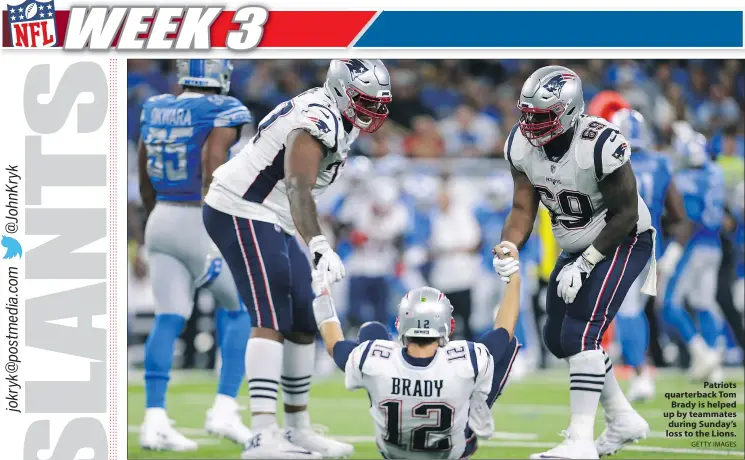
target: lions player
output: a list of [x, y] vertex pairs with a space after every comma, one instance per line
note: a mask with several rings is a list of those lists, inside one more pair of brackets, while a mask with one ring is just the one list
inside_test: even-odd
[[[720, 308], [716, 300], [717, 280], [722, 254], [719, 232], [724, 217], [725, 187], [723, 174], [719, 166], [710, 161], [706, 148], [706, 138], [701, 134], [696, 133], [684, 144], [679, 152], [683, 169], [675, 175], [674, 180], [683, 197], [687, 214], [694, 225], [694, 231], [672, 276], [667, 284], [663, 308], [664, 318], [676, 330], [687, 345], [691, 356], [689, 375], [694, 380], [710, 379], [719, 372], [722, 356], [715, 347], [721, 328]], [[699, 327], [698, 331], [683, 305], [686, 299], [696, 313]]]
[[205, 426], [206, 430], [241, 443], [248, 441], [251, 432], [242, 424], [235, 399], [243, 377], [245, 348], [250, 326], [247, 313], [242, 308], [229, 270], [220, 270], [221, 262], [200, 218], [201, 199], [214, 169], [227, 160], [230, 148], [238, 140], [242, 126], [252, 121], [247, 108], [236, 99], [225, 95], [229, 89], [232, 66], [229, 60], [177, 60], [178, 82], [185, 90], [178, 96], [167, 94], [152, 97], [144, 105], [141, 117], [140, 138], [138, 147], [140, 186], [143, 205], [148, 216], [145, 234], [145, 246], [148, 251], [153, 289], [157, 304], [154, 326], [146, 342], [145, 355], [145, 387], [147, 408], [140, 441], [143, 448], [181, 451], [194, 450], [198, 445], [173, 429], [165, 410], [165, 396], [173, 360], [174, 346], [186, 320], [191, 316], [195, 288], [209, 287], [218, 304], [229, 310], [230, 321], [222, 345], [222, 367], [217, 397], [213, 408], [208, 412]]
[[[520, 308], [520, 272], [510, 274], [511, 281], [496, 317], [493, 330], [483, 335], [477, 343], [461, 340], [449, 341], [455, 329], [452, 304], [443, 293], [431, 287], [423, 287], [411, 290], [400, 300], [396, 325], [399, 341], [390, 341], [386, 327], [379, 323], [367, 323], [360, 328], [359, 342], [345, 340], [323, 272], [313, 271], [313, 289], [316, 297], [313, 303], [314, 314], [327, 349], [339, 368], [345, 372], [345, 387], [350, 390], [365, 388], [370, 398], [370, 413], [374, 420], [377, 446], [384, 459], [451, 459], [470, 458], [477, 450], [477, 438], [490, 439], [494, 426], [490, 408], [502, 392], [519, 349], [519, 344], [513, 335]], [[514, 248], [499, 255], [514, 263], [519, 257]]]
[[[560, 66], [548, 66], [535, 71], [524, 84], [517, 104], [522, 116], [508, 136], [504, 151], [509, 161], [515, 186], [512, 209], [502, 233], [502, 241], [496, 249], [522, 247], [530, 236], [540, 200], [551, 213], [554, 235], [562, 251], [549, 280], [546, 302], [547, 318], [543, 330], [544, 342], [551, 353], [569, 362], [571, 419], [565, 441], [547, 452], [536, 454], [532, 458], [594, 458], [615, 452], [624, 445], [647, 436], [649, 425], [630, 405], [617, 382], [608, 356], [600, 345], [604, 333], [616, 314], [631, 285], [647, 264], [653, 251], [654, 232], [649, 211], [638, 195], [635, 177], [630, 164], [628, 142], [615, 126], [602, 119], [585, 115], [581, 81], [575, 72]], [[598, 400], [604, 409], [608, 427], [593, 444], [593, 429]], [[519, 269], [519, 262], [496, 258], [492, 261], [496, 270], [505, 279]], [[655, 294], [656, 270], [653, 262], [645, 292]]]
[[[314, 266], [327, 275], [330, 282], [337, 282], [345, 276], [344, 266], [321, 231], [314, 196], [323, 192], [337, 177], [351, 147], [361, 131], [373, 132], [382, 126], [388, 115], [387, 105], [392, 98], [389, 72], [380, 60], [332, 60], [324, 87], [311, 89], [281, 104], [262, 120], [255, 135], [242, 151], [216, 171], [203, 208], [203, 217], [207, 230], [225, 258], [251, 316], [253, 327], [246, 354], [246, 361], [252, 364], [248, 370], [254, 436], [246, 446], [243, 458], [301, 458], [340, 457], [352, 455], [353, 446], [322, 437], [312, 430], [307, 408], [311, 378], [314, 367], [316, 325], [312, 313], [311, 268], [295, 237], [296, 232], [307, 242]], [[287, 427], [283, 437], [276, 422], [276, 404], [281, 380]]]
[[[686, 217], [682, 197], [672, 181], [672, 172], [666, 156], [649, 150], [650, 134], [641, 114], [635, 110], [621, 109], [612, 116], [611, 122], [618, 127], [630, 145], [632, 165], [636, 177], [639, 194], [649, 208], [653, 226], [660, 229], [663, 211], [665, 211], [670, 232], [675, 238], [662, 253], [661, 233], [657, 233], [655, 257], [661, 257], [658, 265], [664, 276], [668, 275], [678, 262], [682, 251], [682, 246], [690, 235], [690, 223]], [[649, 267], [648, 265], [631, 287], [619, 310], [616, 324], [625, 363], [635, 369], [627, 395], [631, 402], [651, 399], [654, 394], [654, 382], [646, 364], [646, 353], [649, 342], [649, 328], [644, 310], [648, 297], [641, 292], [641, 287]]]

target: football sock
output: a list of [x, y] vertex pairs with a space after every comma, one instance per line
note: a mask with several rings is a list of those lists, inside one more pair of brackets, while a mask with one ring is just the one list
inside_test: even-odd
[[696, 315], [701, 335], [710, 348], [716, 348], [718, 339], [720, 334], [721, 326], [719, 321], [711, 311], [707, 310], [696, 310]]
[[683, 340], [688, 344], [696, 334], [696, 328], [689, 314], [679, 305], [666, 304], [663, 308], [663, 315], [665, 319], [678, 333]]
[[146, 408], [165, 408], [166, 393], [174, 356], [174, 347], [185, 322], [185, 318], [176, 314], [157, 314], [151, 331], [145, 345], [145, 380]]
[[216, 337], [218, 347], [222, 348], [225, 335], [226, 331], [226, 327], [229, 320], [228, 314], [228, 310], [222, 307], [217, 307], [215, 313]]
[[[276, 416], [279, 379], [281, 374], [283, 357], [283, 344], [272, 340], [261, 338], [251, 338], [248, 342], [245, 356], [246, 370], [250, 395], [250, 403], [252, 414], [252, 429], [257, 430], [267, 427], [276, 422]], [[263, 415], [255, 415], [260, 412]]]
[[634, 411], [630, 403], [629, 403], [620, 387], [613, 370], [611, 359], [603, 349], [604, 367], [605, 375], [603, 388], [600, 397], [600, 402], [606, 414], [612, 417], [616, 414], [623, 412]]
[[310, 418], [309, 414], [307, 410], [302, 410], [304, 411], [289, 413], [285, 413], [285, 420], [287, 427], [294, 428], [311, 428]]
[[571, 410], [570, 429], [580, 440], [592, 440], [595, 416], [601, 392], [603, 388], [605, 376], [604, 356], [602, 350], [587, 350], [574, 355], [568, 358], [570, 374], [570, 406]]
[[315, 366], [315, 343], [307, 344], [300, 344], [285, 340], [284, 347], [284, 354], [281, 378], [284, 404], [294, 406], [307, 406], [309, 399], [309, 393], [313, 371]]
[[643, 311], [638, 314], [633, 316], [624, 316], [618, 315], [615, 321], [620, 338], [620, 342], [623, 356], [626, 364], [635, 368], [639, 368], [645, 363], [646, 353], [649, 341], [649, 331], [647, 319]]
[[226, 317], [223, 334], [220, 347], [222, 360], [218, 388], [218, 393], [235, 398], [238, 394], [245, 371], [247, 342], [249, 338], [251, 329], [251, 323], [249, 315], [247, 311], [240, 310], [226, 313]]

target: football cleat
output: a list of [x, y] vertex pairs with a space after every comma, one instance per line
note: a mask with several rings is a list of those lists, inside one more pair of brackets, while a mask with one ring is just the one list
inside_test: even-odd
[[318, 425], [314, 425], [314, 429], [309, 427], [305, 428], [285, 428], [285, 439], [295, 445], [321, 454], [323, 458], [346, 458], [351, 457], [354, 452], [354, 447], [350, 444], [340, 442], [327, 437], [323, 436], [325, 429], [321, 429]]
[[608, 456], [614, 454], [628, 444], [635, 443], [647, 437], [649, 433], [650, 429], [648, 424], [636, 411], [620, 413], [611, 419], [606, 415], [606, 428], [594, 443], [599, 456]]
[[627, 398], [630, 403], [639, 402], [644, 402], [653, 399], [655, 392], [655, 385], [654, 381], [646, 369], [641, 375], [635, 376], [632, 379], [627, 394]]
[[252, 437], [251, 431], [245, 426], [240, 415], [238, 405], [232, 410], [223, 408], [221, 409], [214, 407], [207, 411], [204, 429], [210, 434], [228, 439], [238, 444], [245, 445]]
[[690, 347], [691, 360], [688, 372], [689, 379], [693, 381], [699, 382], [708, 378], [715, 370], [721, 366], [721, 354], [716, 350], [709, 348], [704, 341], [700, 337], [696, 336], [691, 342]]
[[545, 452], [530, 455], [529, 459], [599, 459], [598, 452], [592, 440], [581, 439], [568, 429], [560, 433], [565, 437], [564, 441], [555, 447]]
[[276, 424], [272, 426], [256, 431], [245, 445], [241, 457], [243, 459], [275, 459], [308, 460], [312, 459], [319, 460], [324, 457], [319, 453], [311, 451], [287, 441], [282, 432]]
[[140, 444], [142, 448], [146, 450], [173, 451], [178, 452], [195, 451], [198, 446], [196, 442], [187, 438], [173, 428], [173, 421], [169, 420], [164, 409], [148, 409], [145, 420], [140, 430]]

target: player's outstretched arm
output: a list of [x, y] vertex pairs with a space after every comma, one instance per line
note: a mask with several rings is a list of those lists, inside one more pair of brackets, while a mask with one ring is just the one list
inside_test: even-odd
[[238, 138], [239, 130], [234, 127], [217, 127], [212, 129], [206, 140], [202, 150], [202, 156], [201, 160], [202, 166], [202, 197], [206, 196], [213, 178], [213, 173], [217, 168], [228, 160], [230, 148], [234, 145]]
[[664, 206], [666, 213], [666, 220], [669, 225], [669, 230], [674, 240], [667, 247], [658, 264], [659, 271], [665, 275], [669, 275], [676, 267], [685, 247], [693, 232], [693, 226], [686, 213], [683, 198], [676, 186], [674, 182], [670, 182], [666, 193]]
[[[510, 280], [506, 287], [504, 296], [495, 319], [494, 328], [496, 330], [502, 328], [506, 330], [509, 335], [510, 341], [513, 336], [520, 309], [520, 290], [521, 278], [519, 270], [509, 276]], [[518, 250], [503, 248], [496, 254], [500, 259], [512, 258], [519, 260]]]
[[325, 277], [325, 273], [317, 270], [312, 270], [312, 287], [315, 297], [313, 303], [313, 310], [318, 329], [324, 342], [326, 349], [330, 356], [334, 357], [334, 348], [339, 342], [344, 340], [344, 336], [331, 294]]
[[287, 191], [292, 218], [299, 233], [308, 244], [313, 238], [322, 234], [319, 222], [316, 204], [311, 192], [316, 180], [320, 162], [324, 155], [326, 148], [319, 140], [303, 129], [297, 129], [290, 132], [287, 139], [284, 165]]
[[138, 156], [139, 187], [142, 203], [148, 217], [155, 205], [156, 199], [156, 192], [147, 171], [147, 153], [145, 145], [142, 139], [140, 137], [137, 148]]
[[618, 247], [634, 228], [638, 220], [638, 196], [636, 180], [630, 162], [626, 162], [598, 183], [600, 192], [607, 207], [607, 215], [611, 216], [604, 227], [593, 242], [592, 247], [605, 257], [610, 254]]
[[511, 210], [506, 220], [501, 236], [501, 240], [511, 242], [519, 249], [526, 243], [532, 231], [536, 217], [539, 203], [539, 197], [528, 177], [522, 172], [511, 166], [511, 172], [514, 184], [513, 205]]

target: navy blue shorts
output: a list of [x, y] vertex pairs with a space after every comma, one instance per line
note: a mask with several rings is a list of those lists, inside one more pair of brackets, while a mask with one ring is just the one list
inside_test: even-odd
[[583, 284], [574, 302], [568, 306], [557, 294], [558, 283], [556, 277], [564, 266], [574, 261], [580, 254], [562, 254], [557, 262], [551, 275], [547, 289], [546, 307], [547, 319], [544, 328], [544, 341], [548, 349], [559, 358], [571, 356], [582, 351], [599, 349], [604, 333], [614, 318], [633, 283], [648, 263], [652, 252], [652, 230], [636, 235], [627, 237], [611, 256], [598, 263]]
[[265, 222], [240, 218], [219, 211], [205, 204], [203, 210], [203, 220], [208, 233], [220, 251], [232, 274], [241, 297], [251, 317], [253, 327], [273, 329], [285, 334], [292, 332], [315, 333], [317, 329], [312, 309], [313, 294], [311, 284], [311, 270], [309, 260], [294, 237], [286, 233], [277, 225]]

